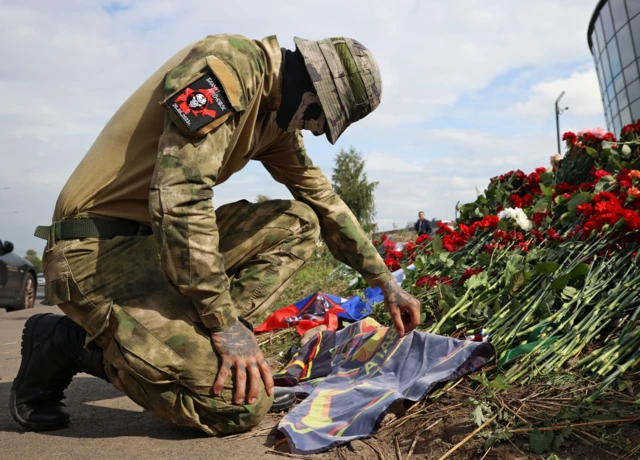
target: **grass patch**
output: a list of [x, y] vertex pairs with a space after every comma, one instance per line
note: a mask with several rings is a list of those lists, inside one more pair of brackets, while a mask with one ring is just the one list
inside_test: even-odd
[[296, 274], [292, 282], [282, 295], [274, 304], [268, 313], [292, 304], [318, 291], [320, 291], [335, 295], [344, 295], [347, 287], [347, 282], [340, 279], [330, 279], [330, 275], [341, 264], [335, 260], [326, 247], [322, 247], [316, 251], [314, 255]]
[[300, 339], [295, 328], [288, 329], [261, 334], [258, 338], [258, 342], [273, 372], [276, 373], [283, 369], [290, 360], [291, 356], [289, 352], [293, 345], [299, 345]]

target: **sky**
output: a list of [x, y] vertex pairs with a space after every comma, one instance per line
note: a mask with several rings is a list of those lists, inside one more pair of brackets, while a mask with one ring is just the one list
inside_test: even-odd
[[[353, 146], [364, 156], [369, 180], [380, 182], [375, 193], [379, 229], [403, 227], [423, 210], [428, 218], [453, 220], [456, 203], [471, 202], [488, 184], [489, 178], [517, 168], [527, 172], [549, 164], [549, 157], [557, 152], [554, 102], [562, 91], [567, 91], [561, 104], [570, 108], [561, 115], [561, 131], [606, 127], [593, 60], [588, 48], [586, 30], [597, 0], [494, 0], [488, 3], [471, 0], [424, 1], [328, 0], [322, 2], [271, 0], [214, 1], [126, 0], [104, 1], [80, 0], [0, 0], [0, 17], [5, 19], [0, 30], [0, 201], [0, 239], [12, 241], [19, 256], [29, 249], [43, 250], [45, 242], [32, 236], [36, 225], [49, 225], [59, 192], [100, 131], [123, 101], [152, 73], [176, 51], [208, 34], [235, 33], [257, 39], [276, 34], [282, 47], [293, 49], [293, 36], [312, 39], [340, 36], [356, 38], [373, 52], [381, 70], [383, 85], [381, 105], [373, 114], [351, 126], [333, 146], [324, 137], [304, 136], [309, 156], [330, 178], [334, 158], [340, 149]], [[290, 198], [289, 192], [270, 178], [260, 163], [251, 164], [215, 189], [214, 207], [263, 194], [275, 198]]]

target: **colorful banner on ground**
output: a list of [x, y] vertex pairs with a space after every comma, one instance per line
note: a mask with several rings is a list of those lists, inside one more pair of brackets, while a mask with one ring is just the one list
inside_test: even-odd
[[351, 321], [357, 321], [363, 319], [371, 313], [373, 303], [383, 301], [384, 297], [380, 288], [369, 288], [364, 291], [367, 300], [363, 301], [360, 297], [356, 296], [349, 299], [318, 292], [292, 305], [280, 309], [271, 314], [263, 323], [253, 331], [257, 333], [267, 332], [290, 327], [296, 327], [298, 334], [303, 335], [307, 330], [320, 325], [326, 325], [328, 331], [335, 331], [338, 327], [338, 319], [345, 319]]
[[279, 429], [287, 436], [293, 453], [310, 454], [322, 452], [340, 444], [370, 435], [377, 429], [387, 410], [398, 399], [417, 401], [434, 389], [437, 384], [457, 379], [483, 366], [495, 353], [490, 343], [464, 341], [415, 331], [399, 339], [395, 329], [380, 326], [375, 320], [368, 318], [337, 332], [328, 331], [319, 334], [299, 350], [284, 371], [274, 377], [277, 386], [293, 386], [297, 393], [309, 395], [304, 401], [289, 412], [280, 423]]

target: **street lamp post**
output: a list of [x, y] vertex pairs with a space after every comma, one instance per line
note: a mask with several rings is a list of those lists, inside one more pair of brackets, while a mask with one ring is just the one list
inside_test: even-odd
[[558, 98], [555, 102], [556, 125], [557, 133], [557, 140], [558, 154], [561, 154], [561, 141], [559, 121], [559, 117], [564, 111], [568, 110], [568, 107], [563, 108], [565, 109], [560, 109], [559, 105], [560, 101], [563, 97], [565, 95], [565, 91], [562, 91], [562, 92]]

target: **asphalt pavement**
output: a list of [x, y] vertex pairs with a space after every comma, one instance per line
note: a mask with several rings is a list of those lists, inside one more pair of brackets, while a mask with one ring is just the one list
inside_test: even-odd
[[[57, 307], [43, 306], [41, 293], [34, 309], [6, 313], [0, 308], [0, 459], [168, 459], [279, 459], [285, 458], [267, 453], [267, 445], [273, 445], [273, 438], [258, 436], [242, 439], [211, 438], [191, 428], [179, 427], [156, 418], [149, 412], [142, 409], [108, 383], [85, 374], [76, 376], [66, 393], [66, 403], [71, 413], [72, 421], [70, 426], [63, 430], [41, 433], [25, 432], [11, 417], [8, 406], [11, 385], [20, 365], [20, 341], [24, 323], [32, 315], [44, 312], [61, 313]], [[274, 419], [267, 417], [260, 427], [268, 426], [274, 423]]]

